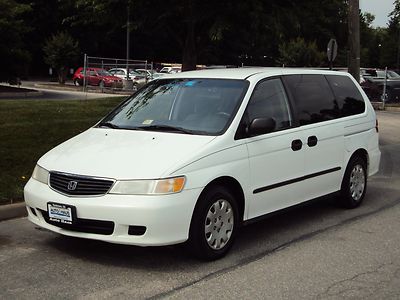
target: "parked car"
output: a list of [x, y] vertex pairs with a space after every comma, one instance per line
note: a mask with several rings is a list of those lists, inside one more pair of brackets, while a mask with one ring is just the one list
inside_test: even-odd
[[172, 74], [181, 72], [181, 67], [163, 67], [160, 71], [160, 73], [165, 73]]
[[[143, 74], [141, 74], [132, 69], [130, 69], [129, 72], [129, 78], [133, 80], [133, 84], [136, 86], [145, 84], [147, 80], [146, 81], [146, 76]], [[127, 79], [127, 69], [125, 68], [113, 68], [109, 70], [110, 73], [122, 79]]]
[[378, 80], [384, 80], [385, 78], [385, 71], [387, 74], [386, 73], [386, 77], [387, 79], [391, 79], [400, 80], [400, 75], [396, 73], [397, 72], [391, 70], [387, 70], [387, 72], [385, 70], [375, 69], [369, 69], [361, 68], [360, 71], [361, 76], [365, 77], [363, 78], [365, 79]]
[[[119, 77], [114, 76], [105, 70], [100, 68], [87, 68], [86, 73], [86, 80], [88, 85], [99, 86], [102, 88], [107, 87], [122, 88], [122, 81]], [[75, 72], [72, 79], [75, 85], [78, 86], [83, 85], [84, 77], [84, 68], [80, 67]]]
[[384, 86], [386, 83], [386, 102], [400, 102], [400, 76], [394, 71], [388, 70], [386, 78], [385, 80], [385, 70], [371, 69], [361, 69], [361, 78], [360, 83], [362, 87], [368, 96], [371, 101], [382, 101], [382, 98], [384, 90]]
[[367, 178], [379, 170], [380, 154], [378, 139], [378, 126], [374, 109], [359, 85], [348, 73], [318, 70], [262, 68], [241, 68], [237, 69], [195, 71], [179, 73], [151, 82], [120, 105], [93, 127], [51, 150], [40, 158], [24, 190], [29, 220], [38, 226], [65, 235], [117, 243], [144, 246], [168, 245], [186, 242], [196, 256], [209, 260], [221, 257], [231, 248], [239, 227], [266, 215], [322, 196], [336, 194], [338, 203], [348, 208], [359, 207], [366, 193]]
[[157, 79], [166, 74], [163, 73], [153, 72], [147, 69], [135, 69], [135, 71], [147, 77], [147, 81], [149, 82], [153, 80]]

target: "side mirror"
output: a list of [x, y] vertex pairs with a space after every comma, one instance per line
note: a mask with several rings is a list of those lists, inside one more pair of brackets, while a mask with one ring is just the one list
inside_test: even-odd
[[272, 118], [256, 118], [251, 121], [249, 128], [248, 126], [248, 132], [249, 136], [255, 136], [272, 132], [275, 128], [276, 127], [276, 123], [274, 119]]

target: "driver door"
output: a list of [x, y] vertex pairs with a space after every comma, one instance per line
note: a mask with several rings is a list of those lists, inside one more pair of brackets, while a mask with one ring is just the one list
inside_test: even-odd
[[252, 218], [287, 207], [302, 201], [302, 194], [304, 194], [304, 183], [298, 179], [304, 177], [304, 153], [302, 143], [303, 138], [301, 129], [295, 126], [291, 112], [290, 105], [280, 78], [274, 78], [261, 81], [256, 86], [245, 112], [242, 122], [247, 123], [247, 128], [252, 120], [256, 118], [272, 118], [275, 122], [275, 127], [271, 132], [246, 138], [249, 158], [250, 178], [250, 191], [251, 199], [248, 211], [248, 217]]

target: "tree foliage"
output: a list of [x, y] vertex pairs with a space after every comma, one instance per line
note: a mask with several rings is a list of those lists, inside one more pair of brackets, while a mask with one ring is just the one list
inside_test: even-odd
[[[130, 58], [159, 62], [182, 62], [185, 70], [193, 69], [198, 64], [216, 64], [278, 66], [285, 62], [296, 65], [319, 66], [329, 66], [325, 52], [328, 41], [333, 37], [337, 40], [339, 48], [335, 66], [347, 66], [348, 56], [347, 0], [306, 0], [302, 1], [286, 0], [250, 0], [242, 1], [220, 0], [76, 0], [50, 1], [46, 0], [21, 0], [17, 2], [26, 7], [32, 7], [32, 11], [9, 18], [9, 22], [21, 20], [33, 30], [19, 35], [22, 42], [24, 37], [29, 41], [32, 58], [32, 70], [42, 72], [47, 70], [43, 63], [43, 43], [57, 32], [67, 32], [78, 41], [83, 53], [93, 56], [125, 58], [127, 18], [129, 11], [131, 44]], [[400, 0], [396, 0], [396, 5], [388, 29], [372, 29], [373, 14], [361, 14], [361, 65], [374, 67], [387, 65], [393, 67], [396, 63], [398, 38], [399, 34]], [[0, 0], [0, 4], [4, 2], [18, 4], [13, 0]], [[14, 50], [23, 48], [15, 42]], [[9, 7], [5, 15], [12, 15]], [[0, 17], [4, 10], [0, 9]]]
[[66, 76], [68, 72], [68, 68], [73, 66], [76, 62], [78, 58], [80, 53], [79, 46], [78, 42], [73, 39], [68, 33], [64, 32], [59, 32], [47, 40], [43, 48], [45, 54], [44, 59], [46, 63], [57, 70], [59, 83], [65, 83]]
[[319, 67], [323, 61], [324, 53], [318, 50], [317, 45], [315, 41], [311, 42], [307, 42], [302, 38], [297, 38], [286, 43], [284, 43], [279, 46], [280, 59], [279, 62], [283, 65], [293, 67]]
[[29, 27], [25, 23], [24, 18], [25, 14], [30, 11], [30, 5], [20, 4], [13, 0], [0, 0], [0, 56], [4, 63], [0, 69], [0, 81], [7, 81], [20, 74], [25, 73], [26, 66], [30, 59], [29, 53], [25, 47], [24, 38], [25, 34], [29, 31]]

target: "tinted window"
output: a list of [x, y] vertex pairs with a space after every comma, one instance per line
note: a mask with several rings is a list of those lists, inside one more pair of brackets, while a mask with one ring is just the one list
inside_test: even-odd
[[257, 85], [254, 90], [243, 117], [241, 127], [238, 132], [238, 137], [245, 137], [245, 128], [249, 125], [251, 121], [257, 118], [271, 118], [276, 122], [275, 131], [290, 127], [291, 125], [291, 119], [289, 111], [288, 101], [282, 83], [280, 79], [270, 79], [272, 80], [263, 81]]
[[326, 77], [332, 89], [338, 104], [340, 112], [340, 116], [344, 117], [357, 114], [364, 112], [365, 108], [365, 104], [362, 96], [360, 92], [355, 85], [351, 79], [345, 76], [333, 75], [328, 75]]
[[324, 121], [334, 119], [340, 116], [340, 112], [337, 101], [336, 101], [327, 81], [323, 75], [290, 75], [283, 78], [293, 96], [295, 102], [300, 125], [310, 124]]

